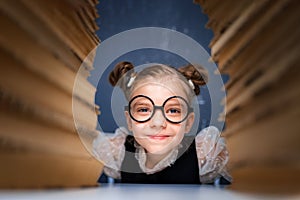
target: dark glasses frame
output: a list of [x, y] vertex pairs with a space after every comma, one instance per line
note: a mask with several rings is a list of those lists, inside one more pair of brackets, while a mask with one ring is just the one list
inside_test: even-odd
[[[163, 104], [162, 106], [156, 106], [151, 98], [147, 96], [143, 95], [138, 95], [134, 97], [129, 101], [129, 102], [127, 106], [124, 107], [124, 110], [129, 112], [130, 118], [137, 122], [142, 123], [149, 121], [154, 115], [157, 109], [161, 110], [165, 119], [169, 122], [174, 124], [178, 124], [186, 120], [190, 113], [194, 112], [193, 108], [189, 106], [188, 102], [183, 97], [179, 96], [172, 96], [166, 99]], [[173, 98], [178, 98], [184, 101], [188, 107], [188, 111], [185, 117], [181, 120], [177, 122], [172, 121], [167, 118], [164, 111], [164, 107], [167, 102]], [[144, 120], [136, 120], [132, 115], [130, 111], [130, 106], [133, 101], [138, 98], [139, 98], [141, 97], [145, 98], [149, 100], [153, 106], [153, 111], [151, 115], [148, 119]]]

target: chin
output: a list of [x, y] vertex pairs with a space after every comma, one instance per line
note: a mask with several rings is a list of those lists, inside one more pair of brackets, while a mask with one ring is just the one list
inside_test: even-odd
[[165, 154], [171, 151], [171, 149], [169, 148], [163, 148], [155, 147], [151, 147], [146, 149], [147, 151], [147, 153], [154, 154], [158, 155]]

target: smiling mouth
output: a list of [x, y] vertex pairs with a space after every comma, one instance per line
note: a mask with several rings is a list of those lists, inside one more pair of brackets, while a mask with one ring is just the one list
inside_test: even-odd
[[151, 138], [149, 139], [158, 140], [164, 140], [171, 137], [170, 135], [151, 135], [147, 137]]

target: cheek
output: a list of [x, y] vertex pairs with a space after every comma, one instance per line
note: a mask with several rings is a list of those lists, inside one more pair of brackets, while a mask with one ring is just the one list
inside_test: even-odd
[[145, 128], [146, 126], [147, 128], [147, 123], [140, 123], [133, 121], [132, 120], [132, 125], [133, 129], [140, 130]]
[[170, 126], [169, 125], [170, 129], [172, 129], [172, 132], [179, 134], [185, 133], [185, 129], [186, 125], [185, 123], [180, 123], [182, 124], [172, 124], [174, 125]]
[[141, 135], [146, 128], [146, 123], [137, 123], [134, 121], [133, 120], [131, 127], [132, 127], [132, 131], [135, 137], [136, 136]]

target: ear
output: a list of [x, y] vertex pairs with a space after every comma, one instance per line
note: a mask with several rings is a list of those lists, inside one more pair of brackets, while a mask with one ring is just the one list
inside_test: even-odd
[[190, 113], [187, 119], [185, 129], [185, 133], [189, 133], [193, 125], [195, 117], [195, 114], [194, 113]]
[[132, 121], [130, 116], [128, 112], [129, 111], [125, 111], [125, 115], [128, 128], [129, 131], [132, 131]]

